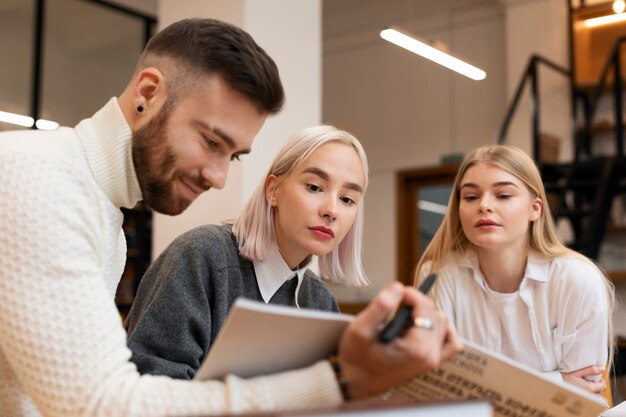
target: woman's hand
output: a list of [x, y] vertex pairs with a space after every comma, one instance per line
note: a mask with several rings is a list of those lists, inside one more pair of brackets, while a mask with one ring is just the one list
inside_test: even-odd
[[[591, 378], [594, 377], [601, 376], [605, 371], [605, 367], [594, 365], [589, 366], [569, 373], [561, 373], [563, 380], [596, 394], [602, 394], [607, 387], [605, 381], [601, 378]], [[596, 383], [593, 379], [597, 379]]]

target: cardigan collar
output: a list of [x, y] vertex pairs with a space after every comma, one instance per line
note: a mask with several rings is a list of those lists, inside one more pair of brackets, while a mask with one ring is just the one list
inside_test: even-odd
[[298, 294], [303, 280], [304, 274], [311, 260], [296, 270], [291, 270], [280, 254], [276, 245], [272, 245], [266, 256], [264, 261], [253, 260], [253, 264], [259, 289], [265, 303], [268, 303], [272, 297], [284, 283], [292, 278], [297, 274], [298, 284], [295, 293], [295, 303], [299, 309], [298, 300]]
[[100, 187], [116, 207], [132, 208], [142, 199], [142, 195], [136, 174], [132, 158], [132, 133], [115, 96], [108, 103], [90, 118], [82, 120], [75, 128], [82, 141], [91, 171]]

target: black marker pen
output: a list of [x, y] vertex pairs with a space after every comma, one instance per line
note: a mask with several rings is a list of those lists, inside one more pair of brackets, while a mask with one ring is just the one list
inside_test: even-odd
[[[379, 335], [379, 341], [383, 343], [388, 343], [403, 332], [412, 322], [413, 320], [411, 316], [412, 306], [404, 305], [399, 310], [392, 320], [384, 328]], [[432, 273], [425, 280], [417, 290], [426, 295], [434, 283], [436, 278], [436, 274]]]

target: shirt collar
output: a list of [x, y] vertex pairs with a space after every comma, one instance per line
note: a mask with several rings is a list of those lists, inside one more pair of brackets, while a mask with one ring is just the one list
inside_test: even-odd
[[[531, 250], [529, 253], [524, 275], [520, 288], [527, 284], [527, 279], [542, 282], [546, 282], [548, 277], [549, 269], [549, 260], [546, 256]], [[462, 254], [455, 254], [453, 258], [459, 267], [469, 269], [473, 278], [484, 290], [488, 289], [486, 281], [480, 269], [479, 265], [478, 256], [474, 250], [468, 249]]]
[[276, 245], [272, 245], [266, 256], [265, 260], [261, 261], [255, 260], [253, 262], [254, 269], [258, 285], [264, 302], [267, 303], [283, 284], [297, 274], [298, 278], [298, 283], [295, 294], [296, 305], [299, 309], [298, 300], [298, 293], [307, 267], [310, 263], [310, 260], [302, 267], [294, 271], [290, 269], [280, 254]]
[[528, 258], [525, 274], [525, 277], [532, 279], [539, 282], [547, 282], [548, 278], [550, 263], [550, 259], [546, 256], [538, 252], [534, 251], [530, 251]]
[[143, 198], [135, 171], [132, 156], [132, 132], [118, 103], [117, 98], [113, 97], [108, 103], [90, 118], [82, 120], [76, 127], [76, 131], [82, 141], [92, 174], [102, 190], [116, 207], [132, 208]]

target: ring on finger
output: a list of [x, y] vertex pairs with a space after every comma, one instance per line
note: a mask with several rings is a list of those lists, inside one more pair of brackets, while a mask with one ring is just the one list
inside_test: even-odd
[[434, 326], [434, 323], [432, 319], [425, 317], [424, 317], [419, 316], [414, 319], [414, 325], [418, 328], [424, 329], [427, 330], [432, 330]]

